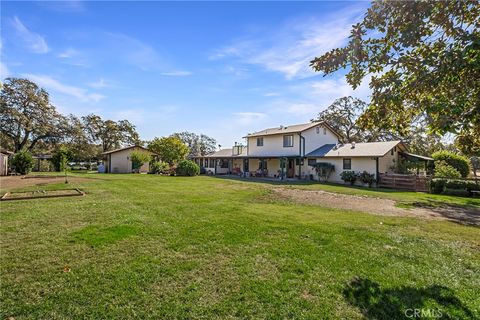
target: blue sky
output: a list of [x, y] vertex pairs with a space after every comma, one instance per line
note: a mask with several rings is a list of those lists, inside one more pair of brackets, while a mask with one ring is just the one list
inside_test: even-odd
[[368, 2], [104, 2], [35, 2], [1, 1], [1, 77], [27, 77], [48, 90], [52, 101], [62, 113], [80, 116], [92, 113], [114, 120], [127, 119], [136, 125], [143, 140], [186, 130], [209, 135], [217, 139], [222, 146], [229, 146], [246, 134], [266, 127], [307, 122], [336, 99], [350, 94], [368, 101], [369, 90], [367, 80], [355, 92], [346, 84], [343, 72], [325, 77], [312, 71], [308, 65], [311, 59], [346, 42], [352, 24], [359, 21], [368, 6]]

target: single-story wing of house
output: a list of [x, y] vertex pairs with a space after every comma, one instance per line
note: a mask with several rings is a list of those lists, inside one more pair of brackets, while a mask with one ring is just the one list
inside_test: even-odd
[[339, 135], [331, 126], [324, 122], [313, 122], [303, 124], [270, 128], [246, 135], [246, 145], [235, 144], [232, 148], [221, 150], [209, 155], [194, 157], [194, 161], [211, 174], [231, 174], [249, 176], [280, 178], [319, 179], [315, 166], [318, 162], [322, 162], [332, 165], [333, 170], [328, 181], [335, 182], [343, 182], [340, 176], [343, 171], [367, 172], [375, 175], [375, 179], [382, 173], [393, 173], [397, 164], [401, 157], [414, 157], [421, 161], [427, 161], [431, 158], [418, 156], [407, 152], [407, 146], [401, 141], [374, 142], [341, 144], [339, 140]]
[[9, 156], [13, 155], [13, 152], [4, 149], [0, 149], [0, 175], [3, 176], [8, 175], [8, 171], [9, 165], [8, 166]]
[[[128, 146], [130, 147], [121, 148], [101, 153], [105, 158], [105, 173], [132, 173], [134, 169], [132, 162], [130, 158], [130, 154], [134, 151], [141, 151], [146, 152], [154, 156], [157, 154], [143, 147], [139, 146]], [[139, 169], [139, 173], [145, 173], [149, 172], [149, 163], [144, 163]]]

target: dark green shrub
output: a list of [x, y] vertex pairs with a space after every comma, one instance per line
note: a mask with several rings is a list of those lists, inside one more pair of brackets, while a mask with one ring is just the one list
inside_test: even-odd
[[471, 192], [472, 191], [480, 191], [480, 183], [477, 183], [473, 181], [467, 181], [466, 183], [466, 187], [467, 191]]
[[362, 173], [358, 174], [358, 177], [361, 182], [365, 184], [368, 184], [369, 187], [373, 186], [372, 185], [375, 181], [375, 174], [367, 172], [368, 171], [363, 171]]
[[444, 160], [440, 160], [435, 163], [434, 175], [435, 177], [444, 178], [461, 178], [461, 173], [456, 169], [445, 161]]
[[340, 175], [342, 180], [346, 182], [350, 182], [351, 185], [355, 185], [354, 184], [357, 178], [357, 174], [353, 171], [343, 171]]
[[28, 174], [32, 169], [34, 165], [34, 161], [32, 155], [27, 151], [19, 151], [19, 152], [15, 154], [12, 160], [12, 167], [14, 168], [15, 172], [24, 175]]
[[61, 172], [66, 170], [68, 165], [68, 162], [72, 159], [73, 155], [73, 153], [67, 148], [63, 146], [62, 146], [58, 148], [52, 156], [52, 161], [55, 171], [57, 171]]
[[182, 176], [194, 176], [199, 174], [200, 172], [200, 168], [195, 162], [188, 160], [182, 160], [178, 165], [176, 169], [176, 174]]
[[444, 179], [432, 179], [430, 183], [430, 187], [431, 193], [438, 194], [443, 193], [445, 189], [446, 180]]
[[470, 163], [469, 159], [465, 157], [449, 151], [439, 151], [432, 154], [432, 157], [435, 161], [435, 167], [437, 167], [437, 161], [444, 161], [450, 166], [456, 169], [460, 173], [462, 177], [467, 177], [470, 172]]

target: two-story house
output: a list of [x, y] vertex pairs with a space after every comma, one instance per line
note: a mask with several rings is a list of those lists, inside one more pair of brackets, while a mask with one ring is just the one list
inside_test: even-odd
[[203, 157], [196, 157], [195, 161], [209, 172], [213, 174], [223, 174], [230, 173], [260, 176], [293, 178], [296, 176], [301, 177], [305, 156], [324, 144], [335, 145], [339, 142], [339, 136], [327, 123], [312, 122], [310, 123], [270, 128], [249, 134], [243, 137], [246, 141], [246, 145], [236, 145], [230, 149], [223, 149], [211, 155]]
[[324, 122], [312, 122], [310, 123], [275, 127], [248, 134], [244, 138], [247, 144], [243, 145], [236, 144], [231, 149], [223, 149], [211, 155], [193, 158], [194, 160], [210, 174], [233, 174], [247, 176], [258, 176], [276, 178], [298, 178], [302, 179], [310, 177], [318, 178], [314, 166], [318, 161], [333, 165], [334, 169], [329, 181], [336, 182], [342, 182], [340, 175], [343, 171], [352, 170], [358, 172], [366, 171], [378, 177], [380, 173], [392, 173], [401, 155], [411, 155], [406, 152], [406, 146], [400, 141], [341, 144], [339, 140], [339, 135], [331, 126]]

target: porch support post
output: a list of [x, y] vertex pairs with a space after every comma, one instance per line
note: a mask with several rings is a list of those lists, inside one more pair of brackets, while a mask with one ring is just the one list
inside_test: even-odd
[[299, 166], [299, 170], [298, 177], [300, 181], [301, 179], [301, 159], [303, 158], [299, 157], [299, 163], [298, 168]]
[[377, 157], [375, 158], [376, 170], [376, 181], [378, 187], [379, 179], [379, 158]]
[[281, 180], [285, 179], [284, 178], [284, 171], [285, 163], [284, 158], [280, 158], [281, 175]]
[[213, 160], [214, 164], [214, 174], [217, 175], [217, 170], [218, 162], [217, 164], [218, 160], [219, 159], [213, 159], [214, 161]]

